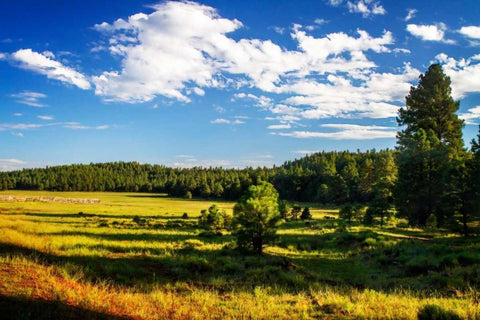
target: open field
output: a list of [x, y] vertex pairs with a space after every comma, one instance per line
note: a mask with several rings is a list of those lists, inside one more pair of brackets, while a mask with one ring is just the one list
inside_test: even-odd
[[[52, 196], [68, 198], [92, 198], [101, 200], [100, 204], [0, 201], [0, 312], [14, 318], [22, 318], [169, 319], [300, 319], [323, 318], [367, 319], [374, 318], [397, 319], [416, 319], [419, 311], [427, 305], [438, 305], [445, 313], [452, 312], [463, 318], [480, 319], [480, 241], [478, 237], [465, 239], [452, 234], [395, 227], [400, 221], [391, 221], [384, 227], [365, 227], [353, 222], [350, 226], [337, 219], [337, 210], [310, 205], [314, 219], [308, 226], [302, 221], [287, 222], [280, 227], [278, 242], [266, 249], [264, 256], [245, 256], [235, 250], [235, 239], [225, 231], [222, 236], [202, 233], [196, 224], [200, 211], [214, 203], [231, 213], [234, 203], [209, 200], [185, 200], [156, 194], [7, 191], [0, 195], [33, 196]], [[180, 219], [186, 211], [189, 219]]]

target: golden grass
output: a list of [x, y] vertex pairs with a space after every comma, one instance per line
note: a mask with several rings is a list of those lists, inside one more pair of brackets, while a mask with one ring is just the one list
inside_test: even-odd
[[[428, 304], [433, 304], [454, 312], [466, 319], [480, 319], [480, 307], [477, 301], [478, 292], [457, 292], [452, 296], [443, 296], [439, 293], [428, 296], [408, 290], [388, 293], [368, 289], [362, 290], [351, 287], [322, 286], [296, 292], [284, 291], [268, 284], [247, 290], [241, 287], [224, 290], [209, 289], [188, 281], [134, 285], [123, 285], [101, 278], [94, 279], [86, 277], [81, 266], [70, 266], [66, 263], [48, 262], [34, 255], [4, 254], [0, 254], [0, 294], [4, 296], [57, 301], [67, 305], [112, 315], [125, 316], [135, 319], [312, 319], [316, 318], [383, 319], [415, 319], [420, 308]], [[176, 199], [150, 194], [57, 192], [55, 196], [70, 198], [101, 198], [101, 204], [77, 204], [0, 201], [0, 244], [29, 249], [53, 257], [88, 257], [94, 259], [130, 259], [175, 257], [173, 251], [194, 245], [196, 252], [220, 250], [225, 244], [233, 241], [230, 236], [224, 237], [223, 243], [199, 240], [195, 229], [154, 228], [154, 223], [165, 223], [187, 212], [190, 217], [196, 217], [201, 210], [209, 207], [213, 201]], [[314, 251], [298, 251], [295, 247], [268, 247], [267, 253], [276, 256], [320, 257], [325, 255], [331, 260], [343, 258], [346, 254], [342, 253]], [[302, 229], [300, 221], [297, 228], [284, 228], [279, 231], [280, 235], [313, 237], [331, 230]], [[337, 210], [315, 207], [311, 210], [315, 218], [336, 214]], [[52, 195], [48, 192], [8, 191], [0, 194], [29, 195]], [[141, 225], [132, 222], [132, 216], [146, 217], [147, 225]], [[215, 202], [222, 208], [232, 211], [233, 202]], [[107, 227], [100, 227], [101, 222], [107, 223]], [[85, 215], [77, 215], [81, 210]]]

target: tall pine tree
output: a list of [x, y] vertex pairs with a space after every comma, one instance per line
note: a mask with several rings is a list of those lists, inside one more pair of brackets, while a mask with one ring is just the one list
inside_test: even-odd
[[431, 214], [435, 215], [439, 224], [443, 224], [454, 214], [445, 204], [451, 188], [449, 173], [454, 159], [462, 157], [465, 152], [463, 146], [462, 133], [463, 121], [455, 114], [459, 107], [459, 101], [454, 101], [451, 95], [450, 78], [444, 74], [440, 65], [432, 64], [424, 75], [420, 75], [418, 86], [412, 87], [409, 94], [406, 98], [406, 107], [399, 110], [398, 124], [405, 128], [397, 134], [397, 141], [399, 153], [398, 160], [398, 178], [395, 193], [396, 204], [400, 214], [408, 217], [410, 224], [424, 226], [427, 218]]

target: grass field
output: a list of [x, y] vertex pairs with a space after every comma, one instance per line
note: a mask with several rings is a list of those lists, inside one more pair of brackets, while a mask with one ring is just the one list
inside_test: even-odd
[[[243, 255], [235, 249], [235, 239], [225, 231], [223, 235], [205, 235], [195, 226], [200, 212], [214, 203], [231, 213], [234, 203], [209, 200], [183, 200], [156, 194], [7, 191], [0, 195], [33, 196], [44, 195], [69, 198], [93, 198], [102, 200], [100, 204], [80, 204], [53, 202], [28, 202], [0, 201], [0, 313], [10, 318], [33, 319], [114, 319], [121, 318], [144, 319], [381, 319], [416, 319], [419, 312], [438, 312], [468, 319], [480, 319], [480, 241], [478, 237], [464, 238], [451, 234], [396, 227], [400, 221], [390, 220], [385, 227], [365, 227], [355, 223], [348, 225], [338, 219], [338, 211], [309, 204], [314, 220], [307, 224], [301, 221], [286, 222], [280, 227], [277, 243], [266, 248], [264, 257]], [[180, 219], [186, 211], [189, 219]]]

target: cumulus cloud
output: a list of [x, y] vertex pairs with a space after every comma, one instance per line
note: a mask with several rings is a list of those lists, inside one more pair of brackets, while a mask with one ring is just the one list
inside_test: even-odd
[[476, 119], [476, 121], [480, 120], [480, 106], [475, 106], [477, 107], [471, 108], [465, 113], [463, 113], [459, 114], [459, 118], [465, 120], [465, 123], [471, 125], [478, 125], [478, 122], [475, 122]]
[[[388, 73], [376, 72], [377, 64], [367, 57], [368, 53], [386, 54], [407, 53], [406, 50], [392, 49], [394, 42], [392, 33], [386, 30], [376, 36], [358, 28], [354, 33], [336, 32], [314, 37], [308, 30], [308, 26], [294, 25], [290, 30], [290, 37], [297, 45], [295, 50], [289, 50], [269, 40], [249, 39], [235, 39], [228, 34], [244, 26], [240, 21], [221, 17], [214, 8], [194, 2], [168, 1], [152, 6], [152, 13], [137, 13], [127, 18], [98, 24], [94, 26], [105, 38], [101, 45], [108, 45], [108, 52], [120, 60], [120, 67], [116, 70], [108, 70], [91, 78], [95, 88], [95, 93], [108, 101], [120, 101], [129, 103], [146, 102], [160, 96], [183, 102], [190, 102], [193, 97], [205, 95], [208, 88], [233, 88], [242, 92], [234, 95], [233, 100], [243, 100], [272, 113], [272, 119], [288, 122], [332, 117], [353, 118], [367, 117], [380, 118], [395, 116], [399, 105], [420, 72], [408, 65]], [[381, 14], [383, 8], [379, 2], [370, 0], [351, 1], [331, 0], [329, 4], [350, 6], [352, 10], [368, 10], [369, 14]], [[67, 69], [52, 58], [28, 50], [21, 54], [33, 56], [40, 61], [29, 65], [40, 65], [46, 61], [58, 65], [37, 72], [50, 72]], [[231, 124], [239, 124], [233, 120], [223, 119]], [[325, 21], [316, 19], [317, 26]]]
[[42, 93], [30, 91], [22, 91], [22, 92], [10, 95], [11, 97], [16, 98], [16, 102], [22, 104], [23, 104], [34, 107], [46, 107], [46, 105], [40, 101], [40, 99], [44, 99], [48, 96]]
[[384, 138], [395, 138], [397, 128], [380, 126], [367, 126], [348, 124], [324, 124], [319, 127], [330, 128], [337, 130], [332, 132], [300, 131], [287, 132], [275, 133], [278, 135], [297, 138], [323, 138], [337, 140], [366, 140]]
[[[386, 30], [381, 37], [373, 37], [363, 30], [357, 30], [357, 37], [341, 32], [328, 34], [322, 38], [316, 38], [307, 34], [300, 25], [294, 25], [291, 34], [292, 39], [298, 42], [298, 50], [289, 51], [269, 40], [247, 39], [234, 40], [227, 35], [242, 27], [242, 23], [235, 19], [231, 20], [220, 17], [214, 8], [192, 2], [168, 2], [153, 6], [154, 12], [147, 14], [140, 13], [130, 16], [127, 20], [119, 19], [111, 23], [104, 22], [94, 27], [110, 38], [110, 53], [122, 58], [122, 70], [105, 72], [93, 78], [97, 94], [110, 101], [139, 102], [148, 101], [159, 95], [185, 102], [190, 102], [189, 91], [205, 94], [199, 88], [233, 86], [237, 88], [242, 86], [255, 87], [267, 93], [282, 93], [284, 84], [292, 80], [330, 73], [344, 72], [357, 74], [375, 67], [375, 64], [367, 59], [363, 52], [370, 50], [377, 53], [390, 52], [388, 45], [393, 43], [392, 34]], [[267, 98], [258, 97], [257, 103], [266, 105], [271, 102]], [[374, 2], [368, 2], [371, 8], [375, 7]], [[245, 93], [245, 98], [254, 98]]]
[[346, 5], [350, 13], [360, 13], [365, 18], [366, 18], [372, 15], [382, 15], [386, 14], [386, 11], [379, 1], [367, 0], [346, 1], [344, 0], [329, 0], [328, 3], [332, 6], [336, 7], [342, 5]]
[[480, 38], [480, 26], [463, 26], [458, 32], [463, 35], [469, 38], [479, 40]]
[[349, 10], [349, 12], [354, 13], [361, 13], [364, 18], [368, 17], [372, 15], [382, 15], [386, 14], [386, 10], [384, 8], [379, 2], [375, 2], [370, 0], [360, 0], [356, 2], [347, 1], [347, 6]]
[[452, 96], [456, 99], [463, 98], [467, 93], [480, 92], [480, 55], [475, 55], [468, 59], [461, 58], [457, 60], [443, 53], [436, 56], [436, 60], [440, 62], [445, 73], [451, 78], [452, 85]]
[[406, 30], [414, 36], [424, 41], [433, 41], [440, 42], [449, 43], [451, 44], [456, 42], [454, 41], [445, 39], [445, 31], [447, 30], [447, 26], [443, 23], [439, 23], [434, 25], [426, 25], [408, 24]]
[[11, 54], [11, 59], [16, 62], [18, 62], [20, 67], [47, 76], [48, 78], [57, 80], [74, 85], [81, 89], [90, 89], [90, 84], [84, 75], [69, 67], [68, 67], [57, 61], [52, 59], [50, 54], [45, 55], [31, 50], [32, 49], [21, 49]]

